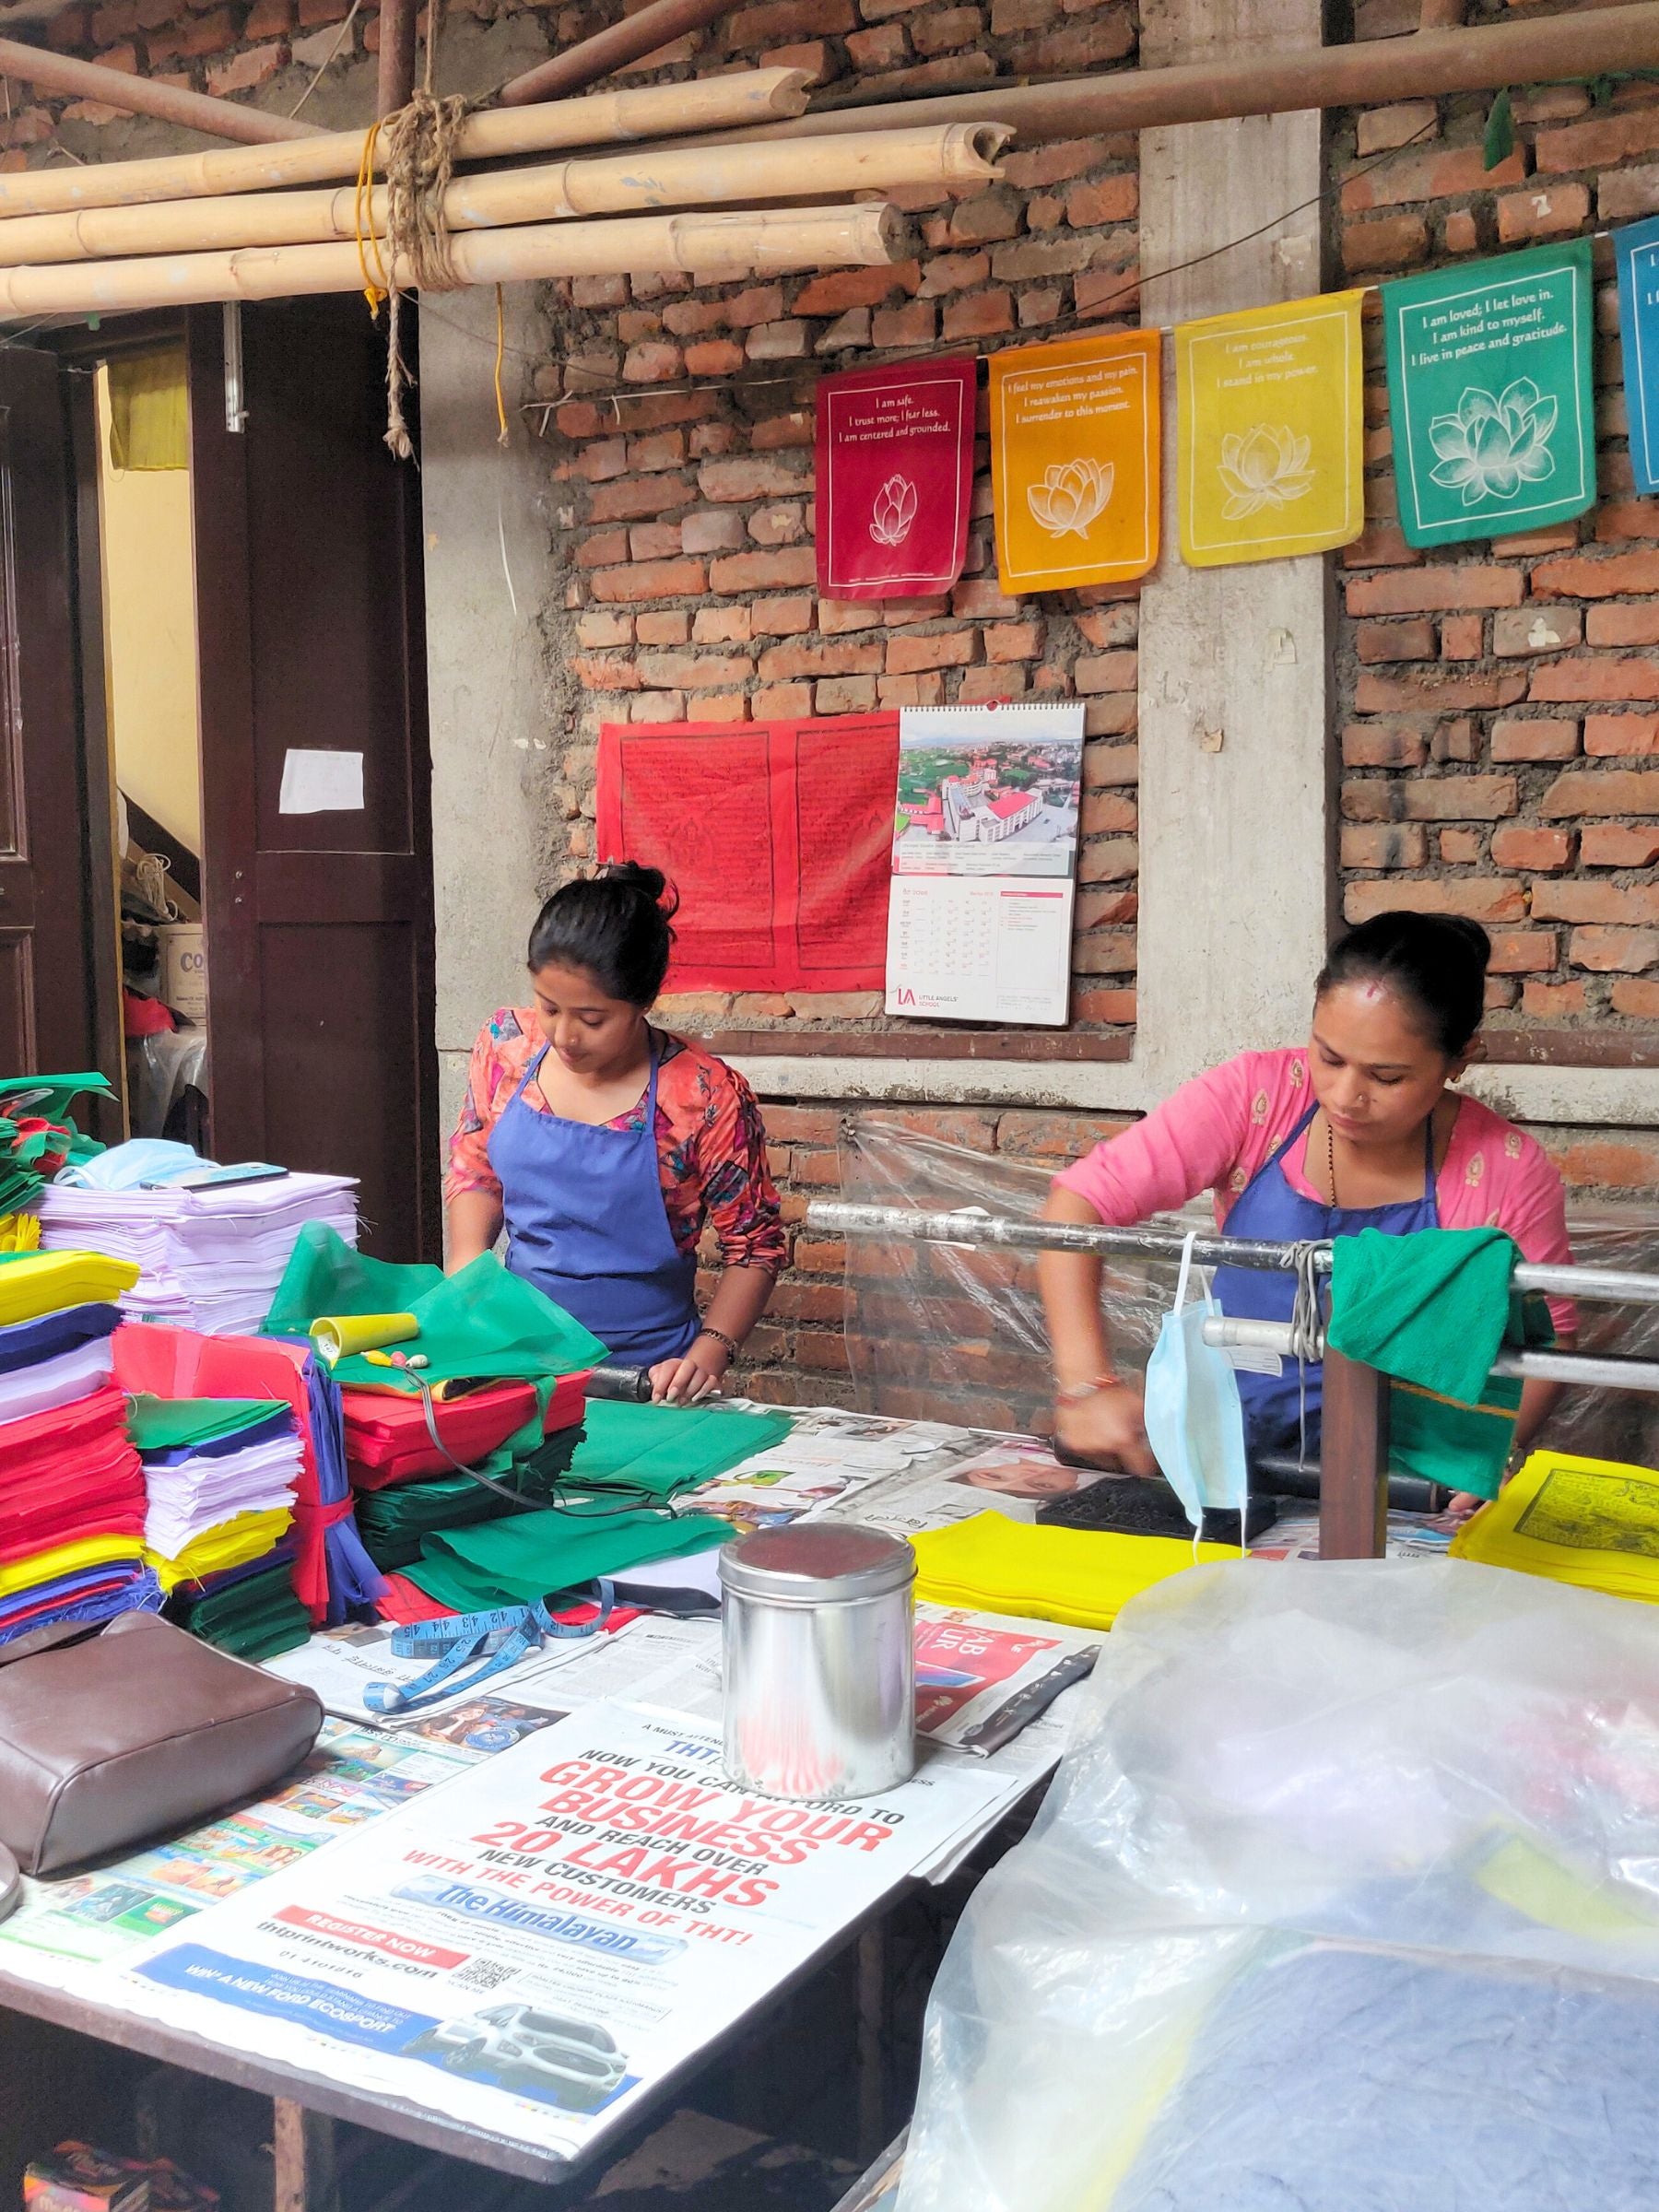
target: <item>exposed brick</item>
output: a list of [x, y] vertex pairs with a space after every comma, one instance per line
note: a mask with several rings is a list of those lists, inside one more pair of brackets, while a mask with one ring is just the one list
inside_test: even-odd
[[[1002, 163], [1007, 182], [1018, 190], [1038, 190], [1084, 174], [1112, 158], [1115, 145], [1125, 145], [1133, 156], [1134, 141], [1115, 142], [1103, 136], [1063, 141], [1007, 154]], [[1035, 11], [1025, 28], [1046, 21], [1052, 12], [1048, 0], [1030, 0]]]
[[655, 686], [673, 686], [686, 689], [719, 688], [724, 686], [744, 683], [754, 672], [754, 664], [747, 654], [699, 654], [688, 653], [658, 653], [639, 655], [640, 670], [646, 683]]
[[621, 373], [624, 382], [646, 384], [671, 381], [680, 375], [683, 365], [683, 356], [679, 347], [662, 341], [646, 341], [629, 347], [624, 359]]
[[[816, 710], [822, 714], [867, 712], [878, 703], [876, 681], [872, 677], [846, 677], [826, 679], [816, 686]], [[880, 1012], [880, 994], [876, 994], [876, 1004], [871, 1012]]]
[[917, 52], [928, 57], [975, 43], [982, 37], [986, 22], [982, 10], [975, 6], [960, 6], [918, 9], [911, 24], [911, 38]]
[[589, 512], [592, 521], [632, 521], [662, 514], [685, 506], [693, 496], [689, 488], [682, 479], [660, 477], [627, 477], [596, 484], [590, 496]]
[[1132, 171], [1077, 184], [1065, 196], [1065, 221], [1074, 229], [1091, 228], [1125, 223], [1135, 218], [1138, 207], [1138, 176]]
[[206, 73], [206, 88], [210, 94], [220, 97], [254, 88], [275, 76], [285, 64], [288, 50], [280, 44], [267, 44], [250, 48], [209, 67]]
[[945, 704], [945, 677], [940, 672], [933, 671], [893, 676], [885, 675], [877, 678], [877, 700], [882, 708], [930, 707]]
[[1559, 963], [1559, 939], [1554, 931], [1516, 930], [1492, 932], [1491, 971], [1501, 974], [1547, 973], [1554, 971]]
[[1559, 651], [1578, 646], [1583, 641], [1583, 614], [1579, 608], [1524, 606], [1516, 609], [1498, 611], [1493, 618], [1493, 650], [1500, 657], [1514, 657]]
[[1575, 234], [1589, 222], [1591, 212], [1590, 194], [1586, 186], [1577, 182], [1565, 184], [1543, 183], [1534, 190], [1500, 196], [1497, 202], [1499, 240], [1505, 244], [1520, 244], [1541, 239]]
[[990, 256], [983, 252], [936, 254], [924, 266], [919, 288], [922, 300], [932, 300], [949, 293], [971, 289], [985, 281], [991, 271]]
[[1350, 884], [1345, 892], [1345, 915], [1349, 922], [1359, 922], [1395, 907], [1419, 912], [1464, 914], [1487, 924], [1523, 921], [1526, 913], [1522, 889], [1508, 880], [1475, 877], [1424, 880], [1394, 877], [1378, 881]]
[[1455, 256], [1475, 253], [1479, 245], [1479, 227], [1475, 216], [1470, 210], [1454, 210], [1445, 217], [1442, 235], [1446, 252]]
[[1126, 1026], [1135, 1023], [1136, 1013], [1136, 994], [1133, 988], [1105, 988], [1079, 991], [1073, 994], [1073, 1017], [1079, 1023]]
[[913, 292], [920, 281], [920, 265], [913, 261], [897, 265], [841, 270], [811, 278], [793, 301], [794, 313], [803, 316], [836, 314], [853, 307], [879, 305], [899, 291]]
[[1601, 879], [1578, 879], [1535, 885], [1531, 911], [1535, 919], [1645, 927], [1659, 925], [1659, 888], [1652, 885], [1624, 888]]
[[1659, 771], [1598, 770], [1591, 771], [1569, 771], [1557, 778], [1542, 800], [1540, 810], [1547, 818], [1590, 816], [1659, 815]]
[[986, 661], [1000, 664], [1036, 660], [1041, 653], [1046, 632], [1045, 623], [1039, 620], [994, 626], [982, 636]]
[[1584, 724], [1584, 750], [1593, 757], [1642, 757], [1659, 754], [1659, 716], [1630, 714], [1593, 714], [1586, 717]]
[[1445, 615], [1440, 625], [1440, 653], [1442, 660], [1454, 661], [1473, 660], [1485, 657], [1484, 617], [1477, 613]]
[[1585, 641], [1594, 647], [1648, 647], [1659, 645], [1659, 604], [1641, 605], [1608, 604], [1592, 606], [1583, 615]]
[[1465, 608], [1499, 608], [1521, 606], [1525, 582], [1519, 571], [1492, 565], [1435, 563], [1403, 571], [1350, 579], [1346, 585], [1347, 611], [1354, 617], [1430, 612]]
[[687, 373], [692, 376], [729, 376], [743, 367], [746, 357], [742, 345], [732, 339], [702, 339], [688, 344], [684, 352], [684, 364]]
[[685, 515], [680, 524], [683, 551], [700, 554], [739, 549], [746, 544], [746, 533], [741, 517], [732, 513], [700, 512]]
[[1137, 959], [1136, 941], [1133, 933], [1094, 931], [1079, 935], [1073, 945], [1073, 971], [1083, 975], [1135, 973]]
[[735, 457], [708, 462], [698, 472], [699, 488], [709, 500], [718, 502], [749, 501], [801, 492], [810, 481], [808, 471], [781, 457]]
[[1620, 222], [1645, 218], [1659, 211], [1659, 163], [1602, 176], [1598, 189], [1598, 213], [1604, 221]]
[[1452, 761], [1468, 764], [1480, 758], [1480, 739], [1475, 725], [1467, 716], [1441, 720], [1435, 724], [1430, 740], [1430, 758], [1437, 764]]
[[1535, 146], [1538, 171], [1559, 173], [1612, 167], [1642, 153], [1659, 150], [1659, 111], [1650, 107], [1625, 113], [1609, 113], [1563, 129], [1539, 132]]
[[[813, 687], [807, 683], [793, 683], [755, 690], [750, 700], [753, 717], [757, 720], [771, 719], [789, 720], [810, 715], [813, 706]], [[770, 1125], [771, 1116], [769, 1109], [768, 1121]]]
[[1340, 858], [1344, 869], [1417, 869], [1427, 864], [1427, 833], [1421, 827], [1393, 824], [1343, 824], [1340, 834]]
[[1573, 929], [1568, 945], [1571, 964], [1602, 972], [1619, 971], [1634, 974], [1659, 962], [1659, 931], [1649, 929], [1591, 926]]
[[1594, 823], [1585, 825], [1581, 837], [1581, 856], [1583, 865], [1619, 868], [1650, 868], [1659, 862], [1659, 826], [1641, 827], [1621, 824]]
[[1527, 677], [1523, 672], [1466, 676], [1433, 667], [1409, 675], [1362, 674], [1356, 684], [1356, 706], [1359, 712], [1406, 712], [1426, 707], [1451, 710], [1479, 710], [1511, 706], [1527, 695]]
[[711, 562], [708, 582], [716, 593], [726, 594], [810, 585], [816, 582], [816, 554], [811, 547], [798, 547], [735, 555]]
[[1345, 269], [1354, 273], [1410, 269], [1428, 257], [1427, 224], [1419, 215], [1408, 214], [1348, 224], [1342, 232], [1341, 250]]
[[1602, 557], [1580, 556], [1541, 563], [1532, 571], [1531, 587], [1535, 595], [1581, 599], [1632, 595], [1659, 592], [1659, 551], [1626, 553]]
[[974, 632], [959, 629], [941, 634], [911, 634], [891, 636], [886, 646], [887, 672], [896, 675], [965, 665], [973, 658]]
[[1564, 759], [1575, 757], [1579, 749], [1579, 726], [1576, 722], [1552, 719], [1501, 719], [1493, 723], [1491, 734], [1492, 759], [1502, 762]]
[[1361, 663], [1373, 664], [1429, 659], [1436, 654], [1436, 634], [1433, 623], [1425, 618], [1421, 619], [1359, 624], [1355, 632], [1356, 650]]
[[754, 601], [747, 610], [753, 634], [757, 636], [797, 636], [812, 629], [813, 601], [808, 597], [777, 596]]
[[1134, 20], [1128, 7], [1103, 8], [1092, 19], [1077, 20], [1039, 35], [1019, 40], [1011, 51], [1011, 65], [1017, 73], [1041, 77], [1071, 75], [1121, 60], [1133, 52], [1137, 39]]
[[1629, 1017], [1648, 1019], [1659, 1018], [1659, 981], [1641, 981], [1621, 978], [1612, 983], [1610, 995], [1612, 1007], [1616, 1013]]
[[1528, 696], [1535, 700], [1564, 701], [1586, 700], [1659, 700], [1659, 660], [1645, 656], [1617, 659], [1591, 658], [1569, 659], [1542, 666], [1532, 673]]
[[[1507, 824], [1493, 830], [1490, 849], [1492, 860], [1500, 868], [1512, 871], [1553, 871], [1571, 865], [1573, 840], [1570, 831]], [[1535, 900], [1533, 912], [1536, 917], [1542, 913]]]
[[947, 341], [996, 335], [1014, 328], [1012, 296], [1005, 289], [994, 289], [947, 301], [942, 317], [942, 335]]
[[1342, 754], [1344, 766], [1413, 769], [1423, 766], [1428, 757], [1428, 731], [1422, 723], [1380, 721], [1347, 724], [1342, 734]]
[[1357, 119], [1357, 152], [1361, 159], [1395, 149], [1412, 142], [1438, 135], [1439, 110], [1436, 101], [1424, 98], [1360, 112]]
[[1552, 983], [1530, 980], [1523, 985], [1521, 1003], [1524, 1013], [1536, 1018], [1561, 1019], [1583, 1016], [1587, 1010], [1586, 985], [1581, 982]]
[[1483, 836], [1479, 830], [1459, 828], [1442, 830], [1438, 834], [1439, 857], [1447, 865], [1470, 865], [1479, 864], [1483, 858]]
[[737, 643], [749, 641], [753, 633], [751, 609], [745, 605], [697, 610], [692, 621], [692, 638], [698, 644]]
[[958, 204], [949, 218], [948, 233], [951, 243], [959, 245], [992, 243], [1011, 239], [1020, 231], [1023, 208], [1017, 195], [1002, 187], [990, 187]]
[[934, 341], [936, 331], [936, 311], [929, 300], [913, 300], [901, 308], [878, 310], [873, 317], [873, 342], [877, 351], [929, 345]]
[[821, 36], [833, 36], [855, 30], [858, 19], [853, 0], [764, 0], [764, 4], [739, 11], [726, 21], [725, 43], [729, 52], [746, 54], [757, 49]]
[[578, 617], [576, 627], [579, 642], [585, 647], [592, 648], [630, 643], [635, 635], [633, 617], [592, 610]]
[[[636, 635], [641, 645], [666, 646], [684, 644], [690, 635], [690, 616], [684, 610], [661, 610], [643, 611], [636, 618]], [[663, 684], [677, 682], [677, 678], [659, 675], [651, 678], [654, 683]]]
[[1074, 669], [1074, 682], [1077, 692], [1084, 696], [1135, 691], [1137, 681], [1138, 657], [1134, 651], [1079, 655]]
[[700, 595], [709, 588], [709, 568], [700, 559], [682, 559], [598, 569], [591, 581], [594, 597], [605, 603], [629, 603]]
[[1518, 805], [1517, 781], [1509, 775], [1420, 778], [1404, 785], [1404, 813], [1408, 819], [1431, 820], [1494, 820], [1514, 813]]
[[877, 641], [835, 643], [790, 643], [769, 648], [759, 655], [759, 675], [766, 681], [873, 674], [883, 667], [883, 648]]
[[1486, 169], [1482, 148], [1477, 145], [1453, 149], [1434, 148], [1405, 153], [1350, 179], [1343, 187], [1341, 200], [1345, 213], [1355, 213], [1489, 191], [1521, 183], [1525, 179], [1525, 153], [1521, 147], [1491, 170]]

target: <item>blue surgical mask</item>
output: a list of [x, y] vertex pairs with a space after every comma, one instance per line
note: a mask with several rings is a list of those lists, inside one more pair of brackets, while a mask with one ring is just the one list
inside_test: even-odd
[[1242, 1406], [1233, 1368], [1224, 1351], [1203, 1341], [1204, 1321], [1220, 1312], [1206, 1290], [1191, 1304], [1187, 1297], [1195, 1232], [1185, 1241], [1173, 1309], [1164, 1319], [1145, 1377], [1145, 1426], [1154, 1454], [1180, 1500], [1196, 1537], [1206, 1511], [1238, 1512], [1241, 1534], [1249, 1496]]

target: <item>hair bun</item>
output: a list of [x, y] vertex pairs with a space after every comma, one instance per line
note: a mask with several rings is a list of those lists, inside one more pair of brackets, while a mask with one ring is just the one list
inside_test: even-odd
[[1472, 952], [1477, 955], [1483, 971], [1488, 966], [1492, 952], [1491, 936], [1482, 924], [1469, 917], [1458, 915], [1449, 915], [1437, 918], [1447, 927], [1463, 939]]
[[597, 872], [597, 879], [616, 883], [639, 893], [669, 919], [678, 909], [678, 897], [671, 890], [664, 872], [656, 867], [629, 860], [605, 864]]

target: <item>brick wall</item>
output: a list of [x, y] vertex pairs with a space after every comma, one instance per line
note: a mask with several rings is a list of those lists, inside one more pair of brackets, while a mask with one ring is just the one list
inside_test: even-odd
[[[1380, 324], [1369, 321], [1369, 530], [1343, 557], [1347, 619], [1341, 634], [1342, 862], [1350, 919], [1404, 903], [1470, 914], [1492, 929], [1498, 949], [1491, 994], [1495, 1027], [1637, 1029], [1659, 1013], [1659, 501], [1632, 497], [1611, 247], [1596, 246], [1599, 504], [1576, 524], [1425, 555], [1407, 548], [1396, 526]], [[1599, 109], [1583, 88], [1560, 87], [1516, 99], [1519, 146], [1497, 171], [1483, 169], [1484, 100], [1414, 101], [1343, 119], [1335, 143], [1342, 260], [1363, 279], [1574, 236], [1659, 210], [1659, 86], [1631, 84]]]

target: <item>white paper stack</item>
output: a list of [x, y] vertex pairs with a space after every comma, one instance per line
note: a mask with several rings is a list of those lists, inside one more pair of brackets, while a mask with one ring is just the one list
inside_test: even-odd
[[244, 1512], [260, 1512], [291, 1507], [302, 1460], [299, 1434], [291, 1429], [286, 1433], [236, 1451], [195, 1454], [170, 1465], [146, 1458], [145, 1477], [148, 1501], [144, 1533], [147, 1547], [168, 1559], [176, 1559], [195, 1538]]
[[187, 1326], [206, 1334], [244, 1334], [258, 1331], [305, 1222], [321, 1220], [353, 1245], [357, 1237], [355, 1178], [295, 1173], [267, 1182], [181, 1190], [112, 1192], [53, 1184], [40, 1200], [42, 1250], [88, 1249], [135, 1263], [142, 1271], [137, 1284], [121, 1298], [122, 1308], [130, 1315]]

